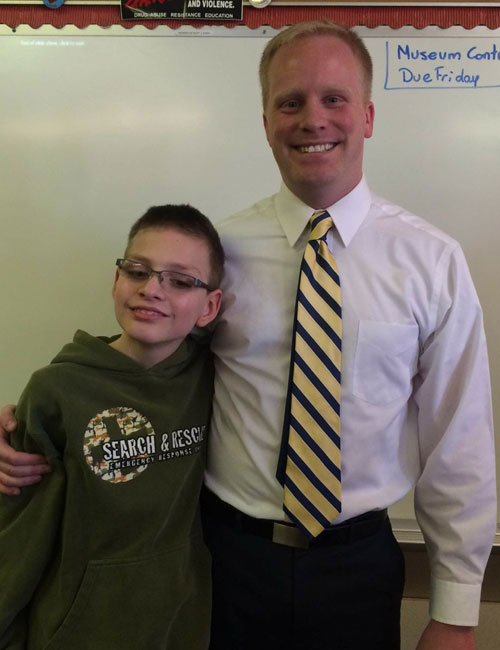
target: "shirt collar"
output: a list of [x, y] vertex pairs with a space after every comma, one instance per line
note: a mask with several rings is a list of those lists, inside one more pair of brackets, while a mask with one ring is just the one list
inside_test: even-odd
[[[357, 186], [348, 194], [331, 206], [326, 207], [332, 219], [344, 245], [347, 246], [358, 230], [368, 213], [371, 202], [371, 194], [364, 176]], [[310, 207], [305, 204], [289, 190], [287, 186], [282, 182], [280, 190], [276, 197], [277, 218], [288, 240], [290, 246], [294, 246], [305, 229], [313, 211]]]

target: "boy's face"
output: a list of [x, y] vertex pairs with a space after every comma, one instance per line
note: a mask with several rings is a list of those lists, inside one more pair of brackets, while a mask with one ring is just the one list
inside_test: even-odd
[[[147, 367], [154, 365], [172, 354], [195, 325], [202, 327], [214, 319], [220, 307], [221, 293], [219, 289], [211, 291], [199, 287], [179, 289], [172, 289], [167, 281], [162, 283], [155, 273], [147, 280], [139, 281], [130, 279], [125, 273], [117, 271], [112, 293], [115, 305], [115, 315], [124, 332], [113, 346]], [[198, 278], [209, 285], [210, 279], [210, 266], [208, 246], [204, 240], [173, 228], [148, 228], [138, 232], [128, 247], [126, 258], [148, 265], [151, 269], [176, 271]]]

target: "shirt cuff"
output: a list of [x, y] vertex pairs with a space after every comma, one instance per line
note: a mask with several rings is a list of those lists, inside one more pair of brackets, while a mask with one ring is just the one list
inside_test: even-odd
[[481, 591], [481, 585], [474, 585], [457, 583], [446, 581], [436, 578], [431, 578], [430, 617], [435, 620], [446, 624], [462, 626], [477, 626], [479, 619], [479, 611]]

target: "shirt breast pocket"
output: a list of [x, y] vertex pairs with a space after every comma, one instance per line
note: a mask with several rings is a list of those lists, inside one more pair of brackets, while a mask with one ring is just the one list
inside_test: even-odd
[[417, 369], [419, 344], [418, 339], [419, 330], [416, 324], [403, 324], [374, 321], [360, 321], [355, 355], [353, 381], [353, 393], [359, 398], [375, 405], [387, 405], [396, 400], [409, 397], [412, 390], [412, 380]]

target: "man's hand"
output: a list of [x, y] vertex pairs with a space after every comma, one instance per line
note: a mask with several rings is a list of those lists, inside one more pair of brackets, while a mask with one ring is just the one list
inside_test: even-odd
[[7, 405], [0, 410], [0, 492], [9, 495], [19, 495], [21, 487], [39, 482], [44, 474], [50, 472], [50, 467], [43, 456], [15, 451], [9, 444], [10, 433], [15, 430], [17, 423], [15, 416], [15, 406]]
[[431, 620], [424, 631], [418, 644], [416, 650], [475, 650], [475, 645], [472, 627], [450, 625]]

